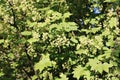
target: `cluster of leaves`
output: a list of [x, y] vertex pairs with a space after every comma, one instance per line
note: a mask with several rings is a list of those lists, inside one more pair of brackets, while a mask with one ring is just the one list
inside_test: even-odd
[[119, 13], [117, 12], [120, 8], [119, 7], [119, 0], [103, 0], [105, 1], [97, 0], [0, 0], [0, 58], [0, 80], [14, 80], [18, 79], [23, 80], [29, 79], [27, 80], [119, 80], [120, 78], [120, 32]]

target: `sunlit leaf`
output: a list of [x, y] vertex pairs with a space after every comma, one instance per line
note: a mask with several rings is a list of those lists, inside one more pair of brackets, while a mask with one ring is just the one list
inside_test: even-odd
[[106, 0], [103, 2], [114, 2], [118, 0], [116, 0]]
[[40, 70], [41, 71], [49, 66], [53, 66], [51, 65], [55, 62], [50, 61], [49, 55], [47, 54], [48, 55], [43, 55], [41, 60], [37, 63], [36, 63], [34, 67], [36, 71], [37, 70]]
[[33, 38], [31, 38], [27, 40], [29, 43], [33, 43], [38, 41], [40, 39]]
[[32, 32], [30, 31], [24, 31], [20, 33], [23, 35], [26, 36], [32, 35]]
[[67, 12], [68, 13], [64, 13], [63, 16], [65, 18], [66, 18], [70, 17], [71, 13]]
[[3, 43], [4, 43], [4, 39], [0, 39], [0, 44]]
[[105, 63], [103, 63], [102, 67], [105, 72], [109, 73], [109, 68], [110, 68], [114, 65], [106, 63]]
[[109, 22], [109, 26], [112, 28], [117, 26], [117, 18], [116, 17], [112, 17]]
[[65, 74], [61, 73], [60, 76], [60, 78], [55, 79], [57, 80], [68, 80], [67, 76]]
[[82, 76], [87, 74], [85, 73], [87, 73], [85, 69], [79, 65], [79, 67], [78, 65], [75, 69], [74, 67], [74, 71], [71, 73], [73, 73], [73, 77], [77, 78], [78, 79]]

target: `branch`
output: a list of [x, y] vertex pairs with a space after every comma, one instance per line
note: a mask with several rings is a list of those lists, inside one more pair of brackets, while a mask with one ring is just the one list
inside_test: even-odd
[[14, 21], [13, 25], [17, 30], [18, 28], [16, 22], [16, 15], [14, 14], [16, 14], [13, 8], [13, 3], [10, 1], [8, 1], [9, 4], [11, 8], [13, 19], [13, 23]]
[[25, 52], [30, 64], [32, 65], [30, 66], [32, 69], [34, 73], [38, 78], [38, 80], [40, 80], [40, 78], [37, 71], [34, 70], [34, 65], [30, 56], [28, 53], [28, 49], [27, 51], [28, 46], [25, 42]]
[[25, 73], [30, 80], [32, 80], [32, 78], [30, 77], [28, 72], [23, 68], [22, 68]]

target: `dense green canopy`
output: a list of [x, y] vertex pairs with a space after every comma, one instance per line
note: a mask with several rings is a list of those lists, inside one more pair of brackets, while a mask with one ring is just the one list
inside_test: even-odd
[[0, 80], [119, 80], [120, 78], [120, 0], [0, 0]]

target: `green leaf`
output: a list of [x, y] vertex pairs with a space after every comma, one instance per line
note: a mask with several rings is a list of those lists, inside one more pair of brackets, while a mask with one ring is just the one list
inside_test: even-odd
[[70, 40], [75, 43], [79, 43], [78, 42], [76, 39], [72, 37]]
[[0, 44], [3, 43], [4, 43], [4, 39], [0, 39]]
[[61, 73], [60, 76], [61, 77], [54, 80], [68, 80], [67, 76], [65, 74]]
[[111, 60], [110, 63], [111, 64], [114, 66], [118, 66], [117, 62]]
[[50, 31], [54, 29], [59, 29], [59, 30], [63, 28], [57, 24], [52, 24], [48, 27], [50, 27]]
[[71, 15], [71, 13], [67, 12], [68, 13], [64, 13], [63, 17], [65, 18], [69, 18]]
[[16, 62], [12, 63], [11, 66], [12, 68], [16, 68], [19, 64]]
[[89, 61], [87, 65], [90, 65], [91, 66], [91, 70], [95, 70], [100, 72], [101, 74], [103, 71], [103, 69], [102, 69], [100, 61], [96, 58], [92, 59], [89, 59]]
[[3, 72], [0, 72], [0, 77], [1, 77], [5, 74]]
[[78, 44], [77, 43], [76, 50], [80, 50], [79, 49], [81, 46], [82, 45]]
[[35, 27], [37, 24], [37, 22], [30, 22], [28, 19], [27, 22], [28, 27]]
[[118, 77], [112, 77], [111, 80], [120, 80]]
[[93, 28], [89, 31], [95, 34], [97, 32], [102, 28], [100, 27], [96, 28]]
[[112, 40], [108, 40], [110, 41], [106, 42], [106, 45], [112, 47], [114, 46], [114, 41]]
[[94, 59], [90, 59], [87, 65], [90, 65], [91, 66], [91, 70], [95, 70], [101, 73], [101, 75], [103, 71], [107, 72], [108, 73], [109, 72], [109, 68], [113, 66], [112, 64], [104, 63], [103, 64], [96, 58]]
[[98, 21], [97, 20], [93, 18], [94, 19], [91, 19], [90, 23], [93, 24], [98, 24]]
[[36, 63], [34, 67], [36, 71], [37, 70], [39, 69], [41, 71], [45, 68], [49, 67], [47, 66], [51, 66], [56, 63], [52, 61], [50, 61], [49, 54], [45, 54], [47, 55], [42, 55], [42, 59], [37, 63]]
[[89, 37], [84, 36], [80, 36], [79, 38], [79, 42], [80, 41], [82, 45], [87, 45], [89, 39], [87, 38]]
[[26, 36], [32, 35], [32, 32], [30, 31], [24, 31], [20, 33], [23, 35]]
[[109, 73], [109, 68], [113, 66], [112, 64], [104, 63], [102, 65], [103, 70], [108, 73]]
[[74, 52], [77, 54], [87, 54], [89, 51], [86, 49], [80, 49]]
[[109, 34], [111, 33], [109, 29], [105, 29], [102, 33], [103, 36], [111, 35]]
[[14, 54], [13, 53], [9, 53], [8, 56], [9, 58], [14, 59]]
[[116, 17], [112, 17], [109, 21], [109, 26], [112, 28], [117, 26], [117, 18]]
[[29, 38], [31, 39], [26, 40], [31, 44], [38, 41], [40, 39], [33, 38]]
[[[95, 67], [97, 63], [98, 65], [99, 61], [97, 58], [93, 58], [95, 59], [89, 59], [89, 62], [86, 64], [91, 66], [91, 67]], [[95, 68], [93, 68], [93, 69], [94, 69]]]
[[68, 32], [72, 31], [77, 30], [78, 27], [77, 27], [76, 23], [72, 22], [65, 22], [67, 23], [64, 22], [60, 24], [62, 28], [63, 29]]
[[103, 2], [116, 2], [118, 0], [106, 0]]
[[32, 80], [36, 80], [37, 78], [37, 76], [35, 74], [33, 77], [32, 75]]
[[99, 36], [95, 36], [95, 40], [100, 41], [100, 42], [103, 41], [102, 36], [100, 34]]
[[73, 73], [73, 77], [78, 79], [79, 80], [80, 77], [84, 75], [86, 75], [87, 72], [86, 72], [85, 68], [81, 67], [81, 65], [77, 66], [75, 69], [74, 67], [74, 71], [71, 73]]

